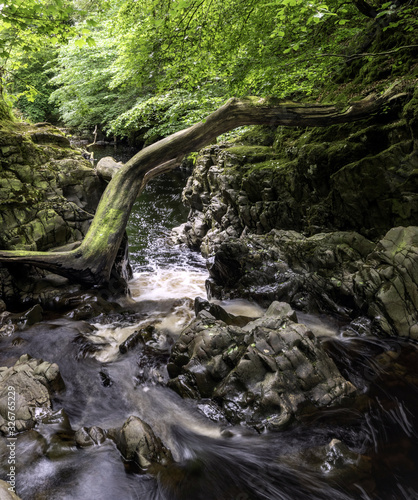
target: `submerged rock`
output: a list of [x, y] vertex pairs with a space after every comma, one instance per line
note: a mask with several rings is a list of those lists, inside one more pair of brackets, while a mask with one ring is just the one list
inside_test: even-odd
[[[0, 368], [0, 432], [7, 435], [12, 431], [20, 432], [34, 427], [35, 423], [43, 421], [48, 415], [52, 414], [51, 393], [63, 389], [64, 383], [59, 372], [58, 365], [24, 355], [10, 368], [4, 367]], [[13, 412], [13, 420], [9, 418], [9, 412]]]
[[294, 316], [288, 305], [273, 303], [263, 317], [249, 323], [245, 327], [229, 326], [215, 318], [206, 311], [202, 311], [191, 325], [184, 330], [174, 347], [168, 367], [171, 380], [168, 385], [184, 397], [201, 398], [214, 398], [229, 421], [236, 424], [243, 423], [257, 428], [280, 429], [293, 422], [303, 420], [321, 409], [344, 404], [357, 393], [355, 387], [341, 376], [337, 368], [308, 328], [293, 321]]
[[74, 438], [77, 445], [82, 448], [87, 447], [94, 445], [99, 445], [103, 443], [106, 439], [106, 435], [107, 435], [106, 431], [96, 426], [90, 427], [83, 427], [76, 431]]
[[297, 468], [303, 466], [322, 474], [331, 482], [343, 486], [346, 490], [352, 491], [357, 498], [359, 484], [366, 493], [372, 494], [376, 486], [372, 474], [372, 461], [370, 457], [351, 450], [345, 443], [338, 439], [332, 439], [327, 445], [308, 447], [294, 454], [287, 455], [284, 459], [291, 466]]
[[9, 336], [17, 330], [22, 330], [38, 322], [42, 321], [43, 315], [43, 309], [38, 303], [33, 306], [26, 311], [22, 313], [13, 314], [7, 311], [0, 313], [0, 336]]

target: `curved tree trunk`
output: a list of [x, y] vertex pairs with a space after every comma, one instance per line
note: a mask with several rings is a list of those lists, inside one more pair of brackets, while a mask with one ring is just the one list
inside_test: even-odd
[[232, 98], [203, 121], [159, 141], [143, 149], [129, 160], [116, 174], [109, 183], [101, 199], [89, 230], [80, 246], [74, 250], [62, 252], [0, 251], [0, 262], [19, 262], [36, 266], [66, 277], [73, 281], [90, 285], [103, 285], [109, 281], [111, 270], [121, 243], [132, 207], [136, 199], [150, 179], [176, 167], [187, 153], [199, 150], [218, 136], [237, 127], [245, 125], [294, 126], [327, 126], [362, 119], [377, 111], [395, 97], [392, 88], [380, 96], [373, 95], [355, 103], [343, 110], [333, 105], [302, 104], [254, 97], [240, 99]]

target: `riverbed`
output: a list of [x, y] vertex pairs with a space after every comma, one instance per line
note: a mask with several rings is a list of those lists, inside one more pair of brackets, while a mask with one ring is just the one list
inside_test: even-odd
[[[54, 410], [64, 410], [70, 425], [57, 413], [56, 421], [38, 425], [35, 434], [22, 433], [18, 436], [17, 451], [20, 462], [17, 477], [17, 492], [23, 500], [110, 500], [153, 499], [157, 500], [344, 499], [418, 499], [418, 440], [417, 430], [418, 400], [417, 349], [415, 343], [360, 335], [333, 318], [299, 314], [299, 321], [307, 323], [325, 345], [341, 371], [366, 397], [363, 409], [326, 412], [316, 421], [279, 432], [263, 432], [228, 424], [210, 400], [184, 400], [166, 386], [168, 378], [166, 364], [172, 347], [183, 328], [194, 318], [193, 302], [196, 296], [206, 297], [205, 282], [208, 276], [204, 259], [200, 255], [171, 242], [170, 230], [185, 221], [188, 210], [181, 204], [181, 192], [187, 173], [180, 170], [153, 180], [135, 206], [128, 227], [131, 263], [134, 275], [130, 285], [132, 297], [140, 306], [136, 315], [104, 314], [87, 322], [73, 321], [67, 316], [52, 315], [43, 322], [0, 340], [0, 366], [9, 366], [23, 353], [58, 364], [66, 389], [53, 399]], [[83, 426], [108, 429], [120, 426], [131, 415], [136, 415], [147, 422], [173, 454], [175, 465], [159, 470], [158, 474], [150, 474], [124, 461], [113, 442], [109, 439], [100, 445], [81, 449], [74, 445], [73, 432]], [[140, 345], [124, 353], [118, 348], [134, 331], [147, 328], [152, 332], [146, 347]], [[231, 313], [258, 316], [264, 311], [256, 305], [243, 300], [221, 303]]]

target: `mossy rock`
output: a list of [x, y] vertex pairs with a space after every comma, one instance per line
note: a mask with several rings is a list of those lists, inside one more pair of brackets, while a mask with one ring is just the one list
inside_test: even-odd
[[276, 127], [260, 126], [253, 126], [249, 128], [251, 129], [240, 134], [234, 142], [238, 144], [248, 145], [253, 146], [272, 146], [274, 142], [276, 133]]
[[[71, 148], [68, 139], [57, 129], [48, 124], [31, 125], [25, 124], [13, 124], [0, 130], [0, 248], [8, 250], [33, 250], [46, 251], [56, 247], [81, 240], [86, 233], [100, 198], [105, 188], [105, 183], [99, 178], [90, 162], [84, 159], [79, 150]], [[23, 266], [25, 276], [22, 281], [19, 277], [20, 271], [17, 266], [2, 264], [0, 294], [9, 303], [15, 302], [20, 303], [32, 301], [34, 295], [25, 292], [25, 288], [31, 290], [40, 276], [29, 266]], [[28, 287], [21, 285], [25, 279]]]
[[418, 87], [416, 87], [412, 98], [406, 105], [404, 108], [404, 116], [411, 131], [415, 140], [418, 140]]

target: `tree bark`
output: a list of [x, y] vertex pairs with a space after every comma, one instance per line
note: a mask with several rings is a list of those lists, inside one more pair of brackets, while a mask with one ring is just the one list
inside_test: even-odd
[[109, 280], [116, 255], [121, 243], [132, 207], [136, 199], [150, 179], [176, 167], [187, 153], [199, 150], [218, 136], [239, 126], [247, 125], [292, 126], [326, 126], [359, 120], [379, 111], [383, 105], [397, 97], [391, 88], [380, 96], [372, 95], [343, 109], [333, 105], [303, 104], [291, 102], [281, 102], [276, 99], [251, 97], [240, 99], [232, 98], [201, 122], [161, 140], [143, 149], [129, 160], [116, 174], [109, 183], [101, 199], [89, 230], [78, 248], [71, 251], [60, 252], [22, 251], [0, 251], [0, 261], [13, 263], [18, 262], [36, 266], [66, 277], [72, 281], [89, 285], [105, 285]]
[[353, 0], [353, 2], [357, 9], [364, 15], [370, 18], [374, 19], [377, 15], [377, 11], [374, 7], [364, 0]]

